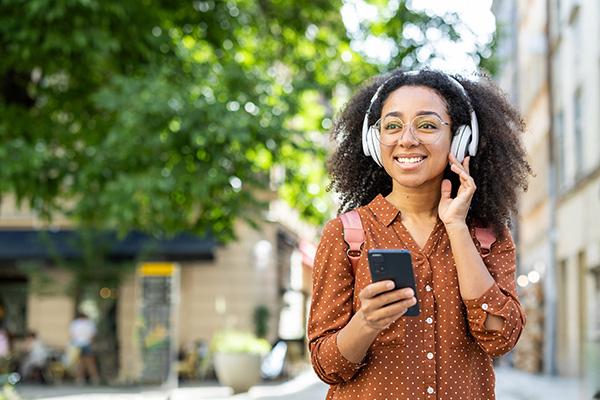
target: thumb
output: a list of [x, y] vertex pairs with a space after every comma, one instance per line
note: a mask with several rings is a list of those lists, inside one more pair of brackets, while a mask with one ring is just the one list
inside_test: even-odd
[[449, 179], [444, 179], [441, 184], [441, 198], [444, 199], [450, 199], [451, 197], [451, 193], [452, 185]]

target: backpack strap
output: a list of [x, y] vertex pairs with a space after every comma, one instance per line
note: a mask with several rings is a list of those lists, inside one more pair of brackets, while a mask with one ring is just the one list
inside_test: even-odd
[[[348, 248], [346, 252], [350, 260], [354, 274], [356, 271], [358, 262], [362, 253], [362, 246], [365, 241], [365, 237], [361, 219], [357, 210], [352, 210], [339, 216], [343, 225], [344, 240], [348, 244]], [[483, 258], [487, 257], [490, 253], [492, 244], [497, 240], [496, 236], [493, 230], [488, 228], [475, 227], [475, 235], [480, 245], [481, 253]]]
[[350, 260], [354, 274], [356, 271], [358, 262], [362, 252], [362, 246], [365, 241], [365, 237], [361, 219], [357, 210], [352, 210], [341, 215], [339, 215], [343, 225], [344, 233], [344, 241], [348, 244], [348, 248], [346, 252]]
[[491, 246], [496, 240], [496, 236], [491, 228], [485, 228], [475, 227], [475, 234], [476, 238], [480, 244], [481, 252], [482, 257], [484, 258], [488, 256], [491, 250]]

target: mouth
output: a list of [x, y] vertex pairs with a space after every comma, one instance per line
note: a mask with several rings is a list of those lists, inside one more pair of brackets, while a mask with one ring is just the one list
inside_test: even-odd
[[393, 157], [395, 163], [399, 165], [404, 168], [416, 167], [420, 164], [425, 160], [426, 156], [420, 155], [398, 155]]

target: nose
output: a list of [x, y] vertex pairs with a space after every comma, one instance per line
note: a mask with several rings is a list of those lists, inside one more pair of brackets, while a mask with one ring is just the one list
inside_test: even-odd
[[420, 143], [414, 135], [412, 125], [406, 125], [400, 133], [397, 143], [398, 144], [403, 147], [414, 147], [419, 145]]

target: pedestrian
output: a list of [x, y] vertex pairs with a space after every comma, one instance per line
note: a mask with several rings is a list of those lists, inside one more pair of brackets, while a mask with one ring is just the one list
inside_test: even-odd
[[21, 375], [23, 380], [27, 380], [33, 377], [43, 381], [44, 377], [42, 371], [48, 362], [49, 354], [48, 348], [46, 346], [37, 335], [37, 333], [33, 331], [29, 331], [25, 336], [23, 360], [20, 366]]
[[0, 374], [5, 374], [11, 372], [11, 365], [12, 361], [11, 352], [11, 337], [9, 331], [6, 329], [5, 324], [3, 319], [0, 319]]
[[[340, 196], [340, 213], [354, 209], [358, 212], [365, 241], [355, 270], [348, 254], [341, 217], [335, 218], [325, 225], [314, 262], [312, 299], [308, 327], [308, 336], [312, 364], [319, 377], [331, 386], [326, 399], [494, 399], [495, 382], [492, 359], [508, 352], [515, 346], [525, 323], [525, 316], [517, 297], [515, 281], [515, 248], [509, 228], [510, 216], [516, 209], [518, 190], [527, 188], [527, 178], [531, 171], [520, 139], [524, 126], [520, 117], [491, 79], [482, 75], [474, 79], [450, 75], [438, 70], [425, 69], [411, 72], [396, 71], [375, 78], [359, 90], [348, 102], [331, 131], [337, 147], [328, 163], [332, 189]], [[409, 250], [416, 281], [416, 294], [409, 288], [395, 288], [392, 281], [372, 282], [367, 256], [368, 249], [404, 249]], [[492, 243], [487, 254], [476, 228], [483, 228]], [[403, 315], [419, 300], [420, 315], [413, 317]]]
[[99, 379], [93, 347], [93, 340], [96, 334], [96, 324], [84, 313], [78, 312], [74, 320], [70, 324], [69, 329], [71, 344], [77, 350], [78, 354], [76, 377], [76, 382], [83, 385], [86, 381], [86, 374], [94, 385], [99, 384]]

